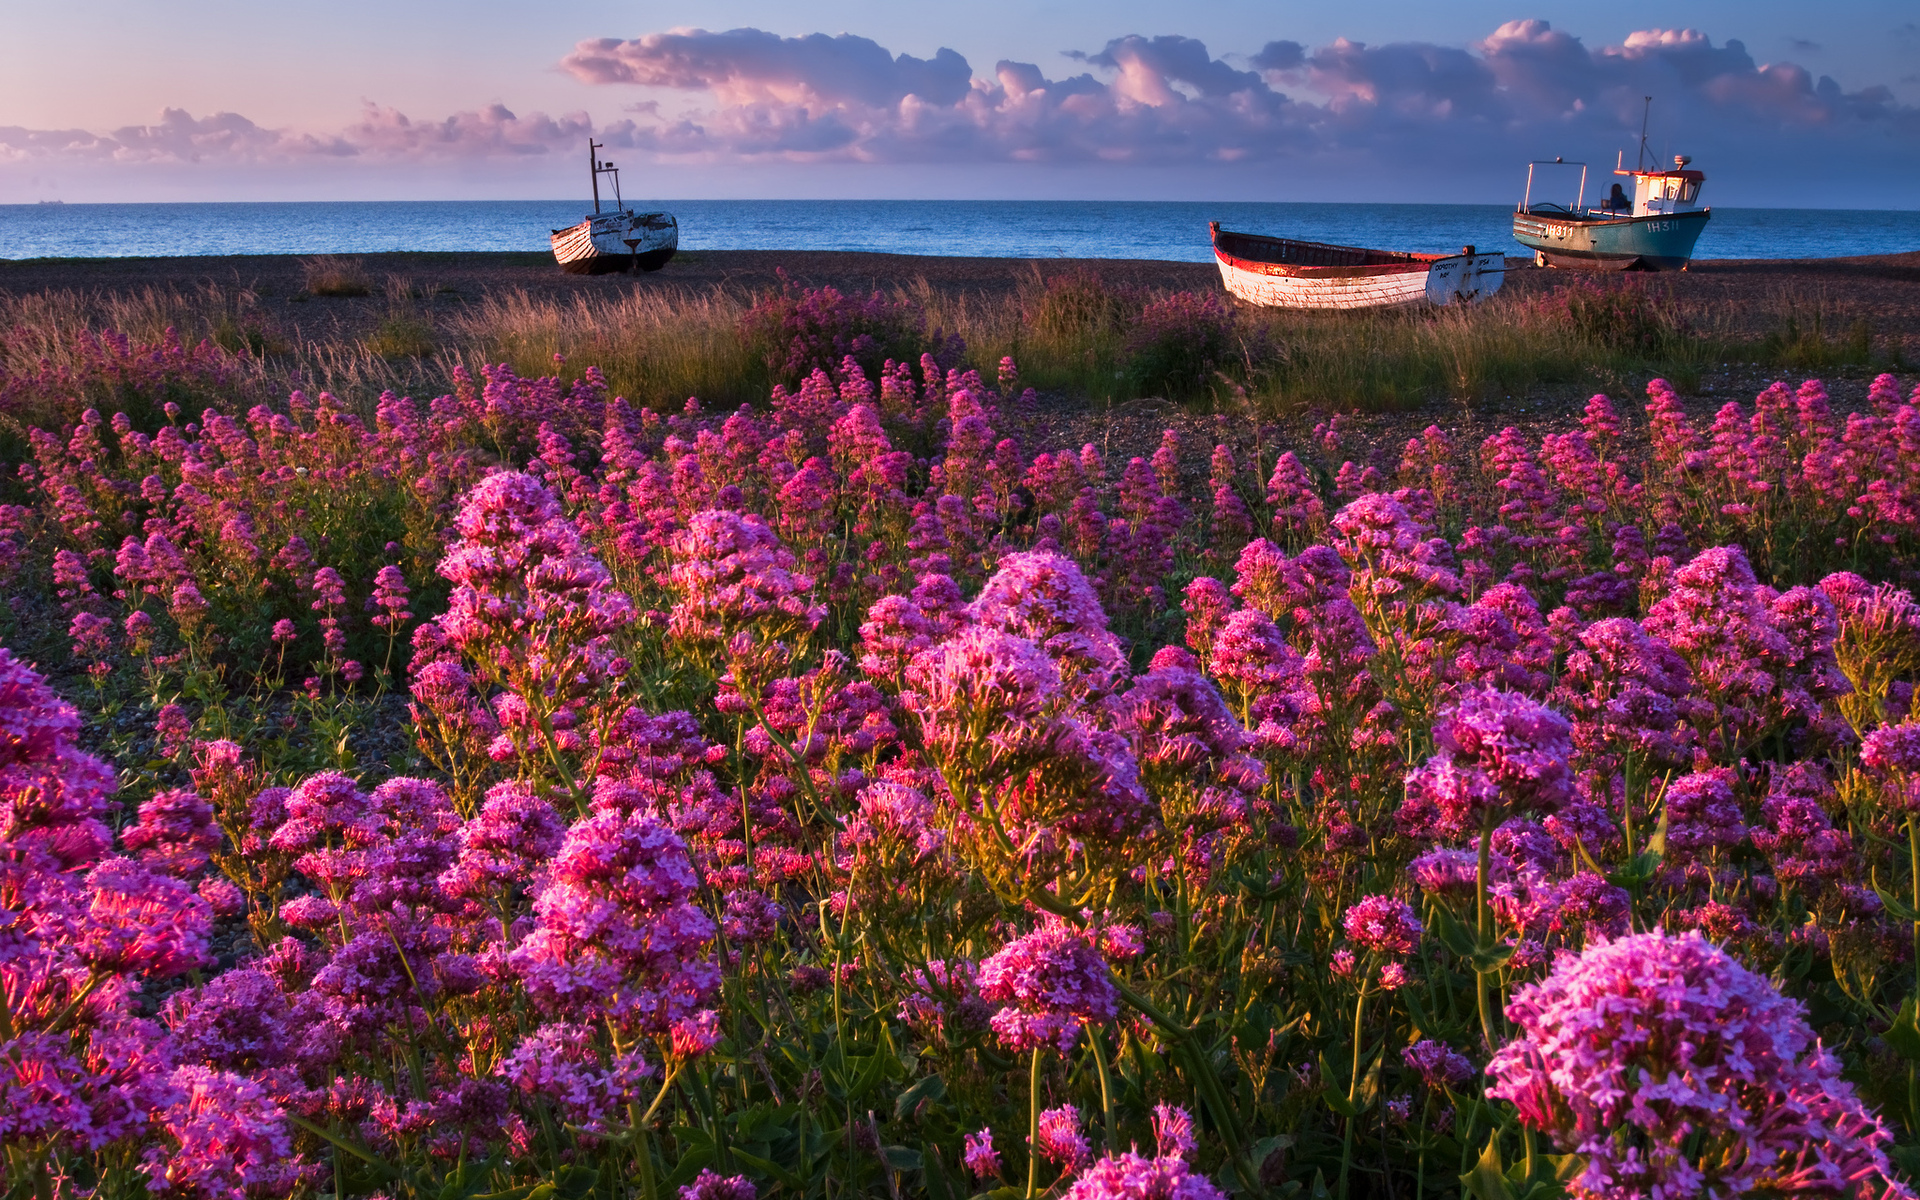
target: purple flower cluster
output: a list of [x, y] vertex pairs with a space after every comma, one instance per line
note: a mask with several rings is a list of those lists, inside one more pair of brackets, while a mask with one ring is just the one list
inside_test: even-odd
[[1756, 1191], [1909, 1196], [1885, 1156], [1891, 1136], [1840, 1077], [1838, 1062], [1816, 1042], [1801, 1007], [1695, 932], [1675, 938], [1658, 932], [1600, 944], [1561, 962], [1545, 981], [1522, 987], [1507, 1010], [1521, 1036], [1498, 1052], [1489, 1066], [1490, 1095], [1514, 1103], [1527, 1126], [1551, 1133], [1562, 1148], [1585, 1161], [1573, 1184], [1585, 1194], [1751, 1194]]
[[1073, 1048], [1085, 1024], [1106, 1025], [1118, 1016], [1118, 995], [1105, 959], [1082, 932], [1054, 923], [1011, 941], [980, 964], [978, 980], [981, 997], [1002, 1006], [992, 1017], [992, 1030], [1011, 1050], [1022, 1051], [1050, 1045], [1064, 1054]]

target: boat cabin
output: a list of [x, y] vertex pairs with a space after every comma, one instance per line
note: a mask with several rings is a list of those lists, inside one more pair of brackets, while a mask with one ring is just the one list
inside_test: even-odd
[[1665, 171], [1649, 171], [1616, 169], [1613, 174], [1634, 179], [1634, 193], [1631, 215], [1637, 217], [1699, 211], [1698, 199], [1705, 175], [1700, 171], [1689, 169], [1690, 156], [1676, 156], [1674, 169]]

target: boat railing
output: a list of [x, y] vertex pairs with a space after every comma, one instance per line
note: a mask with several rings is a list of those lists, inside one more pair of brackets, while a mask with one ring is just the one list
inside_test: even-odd
[[[1561, 212], [1578, 213], [1584, 209], [1584, 191], [1589, 165], [1584, 162], [1568, 162], [1560, 157], [1553, 160], [1536, 160], [1529, 162], [1527, 185], [1520, 211], [1528, 213], [1554, 208]], [[1541, 165], [1564, 166], [1577, 166], [1581, 168], [1578, 189], [1572, 205], [1563, 207], [1555, 205], [1549, 206], [1545, 201], [1538, 208], [1531, 202], [1531, 192], [1534, 184], [1535, 168]]]

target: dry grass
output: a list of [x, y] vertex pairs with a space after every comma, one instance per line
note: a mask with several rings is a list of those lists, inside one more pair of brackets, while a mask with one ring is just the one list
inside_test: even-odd
[[328, 256], [321, 256], [301, 261], [306, 289], [311, 295], [326, 297], [362, 297], [372, 294], [373, 283], [362, 260]]
[[[354, 322], [344, 305], [305, 340], [248, 289], [235, 285], [105, 292], [0, 293], [0, 379], [74, 364], [81, 332], [115, 330], [137, 343], [156, 343], [170, 327], [187, 346], [211, 339], [234, 357], [228, 401], [276, 402], [292, 390], [329, 391], [368, 411], [384, 389], [424, 397], [450, 390], [452, 370], [505, 362], [521, 375], [576, 377], [591, 364], [605, 373], [614, 393], [639, 404], [676, 409], [691, 395], [710, 407], [764, 402], [771, 383], [763, 349], [742, 332], [752, 295], [720, 288], [699, 292], [639, 291], [555, 299], [519, 290], [485, 293], [473, 302], [434, 302], [440, 289], [390, 274], [379, 287], [351, 260], [315, 259], [306, 262], [309, 293], [341, 295], [340, 287], [364, 287], [373, 307]], [[1773, 295], [1738, 307], [1663, 302], [1626, 345], [1612, 328], [1588, 328], [1540, 298], [1505, 293], [1476, 308], [1324, 313], [1240, 309], [1236, 322], [1240, 361], [1226, 364], [1213, 391], [1270, 411], [1328, 408], [1394, 410], [1442, 397], [1465, 401], [1551, 389], [1568, 393], [1637, 388], [1649, 374], [1664, 374], [1688, 390], [1710, 366], [1733, 361], [1804, 371], [1903, 366], [1899, 339], [1878, 337], [1841, 298], [1782, 286]], [[1126, 347], [1129, 322], [1153, 293], [1116, 294], [1095, 279], [1063, 301], [1036, 269], [1022, 287], [999, 294], [942, 289], [916, 277], [894, 291], [924, 311], [928, 330], [961, 334], [971, 363], [989, 376], [1002, 356], [1014, 358], [1024, 382], [1050, 393], [1097, 404], [1137, 398]], [[112, 397], [73, 397], [99, 405]]]
[[589, 365], [598, 366], [615, 393], [637, 403], [674, 406], [695, 395], [709, 406], [765, 401], [768, 371], [758, 351], [740, 333], [749, 301], [718, 289], [688, 298], [635, 291], [614, 299], [578, 298], [568, 301], [541, 300], [524, 292], [492, 293], [445, 323], [456, 357], [472, 366], [481, 362], [505, 362], [522, 375], [554, 374], [556, 354], [564, 358], [560, 373], [571, 379]]

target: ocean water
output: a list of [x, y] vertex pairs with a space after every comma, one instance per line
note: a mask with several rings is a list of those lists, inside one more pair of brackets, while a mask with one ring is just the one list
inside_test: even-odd
[[[636, 208], [671, 210], [680, 222], [682, 249], [852, 250], [957, 256], [1103, 258], [1211, 261], [1207, 221], [1238, 230], [1343, 244], [1423, 252], [1454, 251], [1465, 245], [1524, 253], [1510, 237], [1511, 209], [1503, 205], [1443, 205], [1186, 202], [653, 200], [633, 202]], [[511, 201], [0, 205], [0, 258], [372, 253], [386, 251], [537, 251], [547, 249], [549, 231], [578, 222], [586, 206], [579, 200]], [[1798, 258], [1879, 254], [1920, 249], [1920, 211], [1716, 209], [1695, 251], [1699, 258]]]

